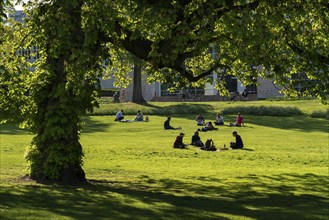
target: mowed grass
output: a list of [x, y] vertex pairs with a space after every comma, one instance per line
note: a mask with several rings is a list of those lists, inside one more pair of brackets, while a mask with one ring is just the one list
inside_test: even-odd
[[[244, 115], [246, 127], [217, 126], [219, 130], [199, 133], [203, 141], [211, 137], [218, 148], [234, 140], [231, 132], [235, 130], [242, 136], [246, 149], [217, 152], [207, 152], [191, 146], [184, 150], [171, 148], [176, 136], [183, 131], [186, 135], [183, 142], [189, 143], [193, 132], [198, 128], [194, 122], [195, 114], [172, 114], [172, 125], [176, 127], [181, 126], [182, 130], [163, 130], [164, 115], [150, 115], [150, 122], [140, 122], [126, 123], [114, 122], [114, 116], [88, 116], [84, 118], [85, 128], [81, 136], [81, 142], [85, 151], [84, 168], [89, 184], [81, 186], [42, 185], [21, 177], [28, 172], [25, 170], [24, 150], [33, 137], [26, 132], [7, 125], [1, 125], [0, 219], [328, 219], [328, 209], [329, 195], [328, 186], [329, 126], [327, 120], [311, 118], [305, 115], [290, 117], [276, 117]], [[205, 114], [207, 120], [213, 121], [216, 112], [223, 106], [239, 104], [250, 106], [251, 102], [228, 103], [206, 103], [209, 107]], [[315, 105], [311, 108], [307, 101], [287, 102], [284, 105], [298, 106], [305, 114], [323, 107]], [[183, 104], [187, 109], [190, 104], [194, 108], [201, 103], [166, 103], [169, 107]], [[234, 121], [235, 115], [224, 115], [226, 123]], [[116, 105], [118, 109], [135, 105], [127, 103]], [[253, 102], [253, 105], [267, 105], [267, 102]], [[127, 115], [126, 119], [133, 119], [134, 115]], [[276, 106], [283, 102], [274, 102]], [[153, 108], [159, 103], [153, 103]]]

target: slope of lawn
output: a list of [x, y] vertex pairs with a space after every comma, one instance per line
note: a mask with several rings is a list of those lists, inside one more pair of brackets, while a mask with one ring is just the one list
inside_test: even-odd
[[[149, 112], [162, 110], [164, 114], [150, 115], [150, 122], [114, 123], [114, 115], [85, 116], [85, 128], [81, 136], [81, 142], [85, 151], [84, 168], [89, 184], [81, 186], [65, 186], [54, 184], [49, 185], [36, 183], [23, 176], [27, 173], [25, 169], [24, 152], [33, 135], [9, 125], [1, 125], [0, 176], [0, 219], [224, 219], [328, 219], [328, 207], [329, 197], [328, 184], [329, 129], [328, 120], [311, 118], [306, 115], [313, 111], [327, 109], [319, 104], [313, 104], [314, 101], [275, 102], [263, 101], [256, 102], [178, 103], [152, 103], [148, 106], [142, 106], [129, 103], [121, 104], [104, 104], [100, 110], [121, 108], [134, 112], [139, 108]], [[218, 148], [234, 140], [231, 132], [235, 130], [241, 135], [246, 149], [215, 152], [205, 152], [191, 146], [184, 150], [171, 148], [176, 136], [182, 131], [186, 134], [184, 141], [188, 144], [194, 131], [198, 128], [195, 124], [195, 114], [178, 114], [182, 112], [192, 112], [198, 109], [206, 114], [206, 120], [213, 120], [216, 112], [233, 105], [277, 105], [298, 107], [305, 115], [282, 117], [245, 115], [245, 127], [218, 126], [218, 130], [199, 133], [203, 141], [211, 137]], [[172, 117], [172, 125], [176, 127], [181, 126], [182, 130], [164, 131], [162, 125], [169, 112]], [[224, 115], [226, 123], [234, 120], [235, 115]], [[127, 115], [126, 119], [133, 119], [134, 115]]]

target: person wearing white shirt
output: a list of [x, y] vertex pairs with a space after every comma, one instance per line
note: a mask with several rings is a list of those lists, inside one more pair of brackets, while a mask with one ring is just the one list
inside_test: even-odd
[[115, 121], [120, 121], [124, 119], [123, 112], [123, 110], [121, 110], [116, 114]]

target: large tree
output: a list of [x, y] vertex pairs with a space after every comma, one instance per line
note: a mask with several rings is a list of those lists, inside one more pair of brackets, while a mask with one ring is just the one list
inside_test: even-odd
[[[170, 78], [175, 77], [179, 84], [198, 81], [219, 68], [225, 68], [227, 74], [238, 76], [243, 82], [250, 83], [258, 76], [273, 79], [276, 83], [285, 87], [290, 93], [294, 93], [293, 87], [296, 83], [309, 84], [307, 93], [325, 99], [328, 92], [328, 46], [329, 24], [328, 1], [277, 0], [259, 1], [255, 0], [217, 1], [192, 1], [185, 0], [177, 1], [145, 1], [140, 4], [134, 1], [117, 6], [120, 13], [115, 25], [115, 30], [119, 38], [109, 38], [111, 42], [122, 45], [125, 49], [147, 61], [154, 69], [163, 70], [171, 70], [160, 72]], [[218, 51], [215, 60], [206, 55], [211, 45]], [[256, 72], [253, 67], [262, 65], [264, 71]], [[294, 76], [302, 74], [305, 78], [301, 79]], [[223, 85], [222, 81], [217, 85]], [[304, 79], [311, 79], [311, 82]]]
[[[24, 122], [36, 134], [26, 157], [30, 163], [30, 174], [32, 178], [75, 182], [86, 181], [82, 167], [83, 150], [79, 142], [80, 120], [86, 111], [91, 111], [97, 104], [96, 100], [97, 92], [96, 84], [104, 66], [121, 70], [128, 67], [115, 65], [119, 56], [111, 51], [125, 51], [144, 61], [151, 81], [160, 80], [166, 82], [176, 82], [177, 86], [183, 86], [192, 82], [204, 82], [204, 77], [221, 68], [226, 68], [226, 74], [234, 75], [247, 84], [258, 76], [267, 77], [286, 87], [290, 93], [295, 82], [310, 83], [307, 92], [325, 100], [328, 90], [329, 5], [326, 0], [311, 1], [297, 0], [266, 0], [262, 1], [252, 0], [157, 0], [113, 0], [53, 0], [42, 1], [34, 0], [32, 4], [28, 4], [26, 25], [1, 26], [1, 31], [5, 33], [1, 37], [1, 84], [0, 93], [2, 118], [16, 122]], [[29, 48], [34, 45], [38, 45], [40, 49], [41, 59], [34, 63], [35, 72], [26, 71], [24, 60], [15, 52], [21, 48]], [[208, 52], [211, 46], [217, 51], [216, 57], [211, 57]], [[256, 71], [251, 67], [262, 65], [262, 71]], [[217, 85], [224, 87], [224, 81], [220, 78]]]

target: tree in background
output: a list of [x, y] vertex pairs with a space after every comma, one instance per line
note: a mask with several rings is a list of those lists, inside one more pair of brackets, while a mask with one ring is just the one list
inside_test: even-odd
[[[327, 83], [320, 83], [328, 81], [328, 20], [328, 2], [323, 0], [314, 2], [295, 0], [285, 1], [281, 0], [277, 1], [270, 0], [266, 1], [243, 1], [239, 0], [233, 1], [148, 1], [144, 0], [141, 5], [132, 0], [127, 4], [119, 4], [118, 11], [122, 12], [115, 24], [115, 30], [119, 38], [108, 40], [120, 45], [127, 50], [146, 61], [157, 71], [150, 75], [156, 79], [161, 75], [165, 74], [165, 78], [174, 78], [178, 85], [187, 84], [191, 82], [198, 82], [218, 68], [226, 68], [226, 74], [236, 76], [246, 84], [251, 83], [259, 76], [273, 80], [286, 88], [287, 94], [293, 95], [295, 83], [312, 83], [305, 92], [325, 100], [328, 92]], [[214, 61], [205, 55], [211, 46], [216, 47], [217, 55]], [[300, 72], [304, 72], [309, 81], [294, 80], [294, 76]], [[222, 92], [225, 84], [221, 78], [217, 84]], [[263, 66], [262, 71], [256, 71], [252, 66]], [[203, 64], [199, 66], [195, 66], [196, 61]]]
[[[246, 84], [259, 76], [275, 80], [276, 83], [286, 86], [288, 92], [293, 93], [292, 88], [296, 82], [295, 74], [302, 73], [311, 81], [306, 93], [325, 99], [328, 92], [328, 85], [329, 5], [326, 0], [311, 1], [293, 0], [288, 1], [278, 0], [259, 1], [255, 0], [224, 0], [218, 1], [190, 0], [160, 1], [148, 0], [115, 0], [63, 0], [41, 1], [34, 0], [26, 5], [27, 20], [25, 25], [6, 26], [1, 24], [1, 72], [0, 104], [3, 121], [13, 121], [28, 126], [35, 135], [26, 156], [30, 165], [30, 176], [35, 179], [59, 180], [68, 183], [82, 182], [86, 180], [82, 165], [83, 151], [78, 139], [81, 128], [81, 116], [97, 107], [97, 85], [105, 66], [120, 73], [124, 82], [127, 77], [127, 70], [133, 65], [118, 65], [117, 59], [122, 59], [115, 50], [134, 56], [144, 61], [150, 81], [175, 82], [178, 88], [191, 83], [205, 83], [205, 77], [220, 68], [225, 68], [227, 74], [236, 76]], [[34, 45], [39, 45], [41, 57], [37, 62], [31, 65], [36, 69], [32, 72], [27, 70], [28, 63], [16, 52], [21, 48], [29, 48]], [[217, 52], [216, 57], [211, 57], [207, 51], [213, 46]], [[218, 89], [224, 91], [225, 84], [222, 79], [218, 79]], [[256, 71], [251, 67], [262, 65], [262, 70]], [[1, 14], [5, 11], [1, 3]], [[6, 5], [12, 1], [4, 1]]]

